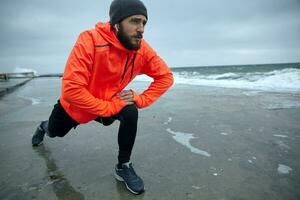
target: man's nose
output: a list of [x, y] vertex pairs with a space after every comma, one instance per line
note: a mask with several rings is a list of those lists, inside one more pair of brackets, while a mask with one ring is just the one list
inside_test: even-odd
[[143, 33], [144, 33], [144, 29], [145, 27], [143, 23], [142, 23], [138, 26], [137, 30], [138, 32]]

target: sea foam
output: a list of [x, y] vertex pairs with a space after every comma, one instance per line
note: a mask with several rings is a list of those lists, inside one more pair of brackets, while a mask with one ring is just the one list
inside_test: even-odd
[[[285, 92], [300, 92], [300, 69], [296, 68], [287, 68], [268, 71], [239, 71], [236, 69], [232, 69], [232, 72], [223, 72], [221, 66], [220, 69], [211, 70], [211, 73], [201, 73], [201, 67], [193, 69], [196, 71], [185, 71], [183, 67], [181, 70], [175, 70], [173, 73], [175, 81], [175, 84], [185, 84], [190, 85], [209, 86], [230, 88], [247, 89], [268, 91]], [[135, 80], [148, 82], [152, 80], [152, 79], [144, 75], [139, 75]]]

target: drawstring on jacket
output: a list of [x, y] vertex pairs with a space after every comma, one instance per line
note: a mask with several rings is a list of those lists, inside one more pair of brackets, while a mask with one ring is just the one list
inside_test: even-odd
[[[132, 79], [134, 68], [134, 64], [136, 56], [136, 52], [133, 56], [131, 64], [130, 81]], [[129, 56], [130, 56], [128, 52], [125, 65], [124, 70], [122, 76], [121, 83], [124, 79], [124, 77], [128, 67]]]

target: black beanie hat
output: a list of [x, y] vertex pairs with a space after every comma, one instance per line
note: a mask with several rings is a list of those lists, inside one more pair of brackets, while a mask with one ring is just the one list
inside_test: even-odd
[[110, 6], [109, 15], [111, 24], [114, 25], [118, 23], [125, 18], [130, 16], [139, 14], [143, 15], [147, 18], [148, 18], [147, 14], [147, 10], [144, 4], [139, 0], [113, 0]]

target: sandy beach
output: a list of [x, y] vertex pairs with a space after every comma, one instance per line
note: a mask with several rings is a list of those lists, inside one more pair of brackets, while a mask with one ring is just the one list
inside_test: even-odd
[[[132, 161], [137, 172], [144, 180], [147, 192], [138, 196], [131, 195], [123, 185], [115, 180], [113, 174], [114, 164], [116, 163], [118, 122], [107, 128], [95, 122], [79, 126], [63, 138], [45, 138], [44, 144], [36, 148], [31, 147], [31, 138], [39, 122], [48, 117], [54, 104], [59, 96], [60, 78], [37, 78], [0, 99], [0, 145], [1, 167], [0, 178], [1, 182], [0, 199], [46, 199], [50, 200], [77, 199], [143, 199], [148, 200], [161, 199], [234, 200], [241, 199], [258, 200], [262, 199], [283, 200], [300, 200], [300, 123], [300, 93], [280, 93], [249, 90], [196, 86], [176, 84], [160, 99], [152, 106], [140, 111], [138, 130]], [[147, 82], [137, 82], [129, 86], [141, 92], [146, 86]]]

